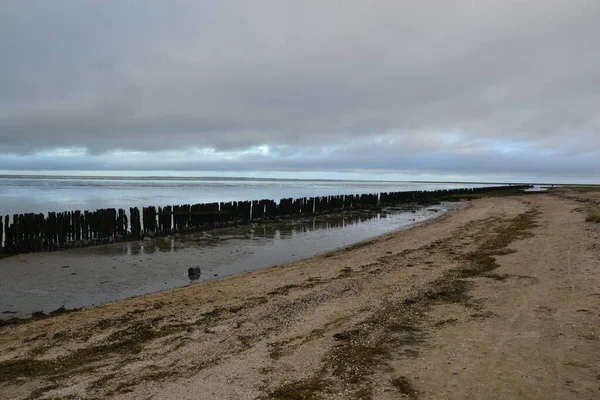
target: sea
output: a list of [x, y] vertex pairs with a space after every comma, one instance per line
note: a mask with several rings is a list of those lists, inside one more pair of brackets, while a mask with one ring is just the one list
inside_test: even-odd
[[493, 184], [380, 181], [322, 180], [265, 179], [255, 178], [189, 177], [139, 177], [85, 176], [0, 175], [0, 215], [9, 215], [21, 213], [40, 213], [109, 208], [122, 208], [127, 210], [131, 207], [156, 206], [270, 199], [277, 201], [282, 198], [292, 198], [349, 194], [376, 193], [398, 191], [429, 190], [494, 186]]

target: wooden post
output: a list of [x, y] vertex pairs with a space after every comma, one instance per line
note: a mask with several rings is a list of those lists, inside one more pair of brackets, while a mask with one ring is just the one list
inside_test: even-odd
[[75, 218], [76, 222], [75, 226], [76, 238], [77, 241], [81, 241], [82, 237], [81, 210], [80, 212], [79, 210], [75, 212]]
[[166, 231], [170, 232], [173, 230], [172, 217], [173, 219], [172, 213], [173, 211], [171, 206], [170, 205], [166, 207], [166, 212], [167, 210], [168, 215], [165, 216], [166, 227]]
[[32, 245], [33, 241], [32, 239], [33, 227], [32, 214], [28, 213], [23, 215], [23, 222], [24, 226], [23, 233], [23, 251], [28, 252], [32, 251]]
[[9, 215], [6, 215], [4, 221], [4, 238], [5, 236], [4, 249], [7, 254], [8, 253], [10, 252], [11, 239], [10, 234]]
[[20, 215], [18, 214], [14, 214], [13, 217], [13, 224], [15, 228], [14, 237], [14, 247], [16, 252], [19, 252], [19, 248], [21, 244], [20, 235]]
[[89, 226], [90, 220], [89, 211], [85, 210], [83, 214], [83, 219], [82, 223], [83, 229], [82, 235], [84, 240], [86, 240], [86, 241], [90, 239], [90, 231]]
[[40, 249], [39, 238], [40, 240], [39, 231], [39, 215], [37, 214], [32, 214], [32, 219], [33, 225], [32, 223], [33, 232], [32, 230], [33, 242], [31, 248], [33, 252], [38, 252], [42, 249]]
[[131, 222], [131, 232], [133, 237], [135, 238], [139, 238], [141, 231], [140, 210], [136, 207], [134, 208], [130, 208]]

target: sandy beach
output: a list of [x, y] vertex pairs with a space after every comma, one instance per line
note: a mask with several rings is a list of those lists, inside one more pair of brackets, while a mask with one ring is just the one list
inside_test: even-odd
[[587, 212], [600, 206], [600, 193], [567, 191], [512, 197], [482, 198], [433, 222], [305, 260], [112, 303], [67, 314], [0, 328], [0, 399], [401, 399], [596, 399], [600, 397], [600, 224], [584, 223]]

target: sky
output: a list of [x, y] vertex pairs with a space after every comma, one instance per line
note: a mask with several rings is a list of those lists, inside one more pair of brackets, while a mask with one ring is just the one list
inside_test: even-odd
[[536, 181], [600, 183], [600, 1], [596, 0], [319, 0], [186, 1], [130, 0], [0, 0], [0, 172], [116, 172], [247, 176], [386, 179]]

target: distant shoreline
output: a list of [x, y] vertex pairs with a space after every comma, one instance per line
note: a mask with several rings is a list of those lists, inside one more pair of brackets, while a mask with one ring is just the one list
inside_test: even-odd
[[0, 179], [46, 179], [50, 180], [73, 179], [79, 179], [84, 180], [88, 179], [103, 180], [141, 180], [145, 181], [160, 180], [206, 181], [225, 181], [254, 182], [344, 182], [353, 183], [357, 182], [364, 183], [378, 183], [431, 184], [457, 184], [480, 185], [526, 185], [549, 186], [562, 186], [575, 187], [579, 186], [590, 187], [598, 187], [600, 184], [570, 183], [525, 182], [493, 181], [444, 181], [436, 180], [432, 181], [424, 180], [372, 180], [350, 179], [310, 179], [288, 178], [273, 178], [239, 177], [195, 176], [135, 176], [87, 175], [57, 175], [35, 174], [0, 174]]

